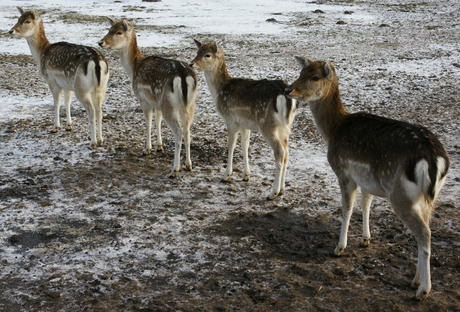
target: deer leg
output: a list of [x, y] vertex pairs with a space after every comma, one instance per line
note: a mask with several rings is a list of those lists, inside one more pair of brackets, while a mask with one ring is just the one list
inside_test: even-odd
[[363, 221], [363, 232], [362, 239], [360, 243], [361, 248], [362, 247], [368, 247], [370, 243], [370, 233], [369, 222], [370, 206], [372, 202], [373, 197], [374, 196], [370, 194], [361, 189], [361, 202]]
[[229, 181], [231, 175], [233, 170], [232, 169], [233, 155], [236, 144], [238, 132], [239, 129], [236, 126], [232, 125], [227, 125], [228, 137], [228, 157], [227, 168], [224, 176], [222, 179], [223, 183]]
[[73, 91], [69, 90], [65, 90], [63, 91], [64, 95], [64, 100], [66, 108], [66, 112], [67, 124], [66, 131], [71, 131], [72, 129], [71, 110], [71, 101], [73, 93]]
[[353, 181], [346, 178], [340, 180], [340, 186], [342, 194], [342, 224], [340, 237], [338, 245], [334, 251], [335, 256], [340, 256], [344, 251], [347, 245], [347, 233], [350, 222], [351, 214], [352, 216], [354, 202], [356, 197], [357, 189], [357, 184]]
[[167, 115], [165, 116], [165, 120], [171, 129], [174, 135], [175, 139], [175, 152], [174, 163], [173, 168], [170, 175], [171, 178], [177, 177], [178, 173], [180, 169], [180, 157], [182, 141], [182, 131], [180, 125], [178, 116], [175, 114], [171, 114], [173, 115]]
[[250, 175], [250, 170], [249, 166], [248, 153], [250, 137], [251, 131], [247, 129], [241, 129], [241, 137], [243, 153], [244, 165], [244, 174], [243, 181], [249, 181]]
[[147, 105], [143, 106], [141, 102], [141, 107], [143, 110], [144, 115], [146, 124], [146, 137], [145, 150], [145, 154], [147, 155], [151, 153], [152, 146], [151, 141], [151, 133], [152, 123], [153, 109], [152, 109]]
[[97, 124], [97, 146], [101, 146], [103, 145], [102, 128], [102, 104], [103, 96], [98, 95], [95, 104], [96, 105], [95, 109]]
[[284, 153], [284, 163], [282, 172], [280, 190], [279, 195], [281, 195], [284, 193], [285, 185], [285, 176], [286, 174], [289, 157], [289, 148], [288, 143], [289, 141], [287, 135], [286, 137], [283, 141]]
[[62, 89], [58, 86], [51, 86], [50, 84], [50, 89], [52, 93], [54, 102], [55, 119], [54, 122], [54, 129], [50, 132], [55, 133], [60, 129], [60, 120], [59, 113], [62, 95]]
[[262, 133], [264, 137], [272, 148], [274, 153], [275, 159], [275, 176], [273, 188], [270, 194], [267, 199], [272, 200], [276, 198], [279, 195], [281, 187], [282, 173], [284, 170], [284, 166], [285, 162], [284, 158], [285, 156], [285, 152], [283, 147], [280, 141], [277, 137], [272, 134], [268, 133]]
[[192, 170], [191, 154], [190, 149], [191, 140], [190, 135], [190, 129], [194, 114], [194, 104], [188, 111], [181, 116], [182, 120], [184, 136], [185, 145], [186, 153], [186, 170]]
[[391, 203], [395, 212], [409, 229], [413, 232], [418, 244], [418, 255], [416, 272], [414, 278], [411, 283], [411, 287], [417, 290], [415, 298], [418, 300], [422, 300], [427, 297], [431, 289], [430, 265], [431, 247], [431, 232], [429, 228], [429, 220], [431, 209], [431, 204], [420, 200], [415, 206], [409, 199], [397, 200], [392, 199]]
[[161, 110], [157, 109], [155, 111], [155, 123], [156, 127], [157, 145], [157, 151], [162, 151], [163, 149], [162, 139], [161, 134], [161, 124], [163, 115]]

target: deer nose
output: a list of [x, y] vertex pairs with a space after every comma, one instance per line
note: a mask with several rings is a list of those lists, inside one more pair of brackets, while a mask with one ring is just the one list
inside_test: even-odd
[[189, 65], [189, 66], [193, 68], [194, 64], [192, 61]]
[[293, 89], [289, 88], [286, 88], [284, 91], [285, 95], [290, 95], [292, 93]]
[[9, 29], [9, 34], [11, 34], [12, 35], [14, 31], [12, 28], [10, 31]]
[[98, 43], [101, 48], [103, 45], [103, 41], [101, 41]]

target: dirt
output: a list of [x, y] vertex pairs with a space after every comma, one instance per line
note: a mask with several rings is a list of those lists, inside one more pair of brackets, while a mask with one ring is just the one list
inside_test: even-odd
[[[291, 36], [278, 37], [195, 34], [200, 41], [218, 40], [227, 54], [227, 66], [231, 75], [258, 78], [279, 78], [292, 83], [300, 71], [293, 57], [299, 55], [332, 62], [337, 69], [343, 102], [349, 111], [365, 111], [388, 117], [425, 125], [438, 135], [450, 157], [452, 165], [447, 181], [436, 203], [431, 222], [432, 236], [431, 268], [433, 288], [427, 299], [420, 302], [413, 300], [415, 293], [409, 286], [415, 272], [417, 245], [412, 234], [393, 213], [387, 200], [376, 198], [371, 209], [371, 246], [359, 248], [362, 220], [358, 201], [350, 224], [348, 246], [341, 258], [331, 255], [339, 239], [341, 219], [340, 194], [336, 179], [325, 160], [326, 147], [316, 129], [307, 105], [302, 102], [295, 120], [290, 140], [291, 154], [284, 195], [273, 201], [264, 200], [272, 187], [274, 167], [271, 151], [261, 136], [253, 133], [250, 145], [251, 180], [242, 182], [242, 154], [238, 143], [231, 184], [219, 182], [226, 165], [226, 128], [215, 111], [204, 78], [201, 73], [196, 113], [192, 129], [192, 172], [181, 170], [177, 179], [168, 178], [174, 158], [174, 138], [163, 121], [164, 151], [144, 155], [145, 126], [143, 116], [116, 54], [104, 50], [112, 69], [104, 109], [104, 147], [89, 149], [89, 127], [86, 113], [75, 99], [72, 105], [73, 131], [52, 134], [53, 118], [50, 93], [27, 50], [24, 55], [0, 54], [1, 96], [50, 100], [49, 106], [30, 117], [0, 121], [0, 157], [3, 167], [0, 171], [1, 224], [0, 265], [0, 311], [412, 311], [460, 311], [460, 225], [459, 200], [460, 120], [458, 80], [460, 76], [460, 32], [458, 3], [452, 1], [369, 4], [350, 1], [338, 2], [350, 16], [363, 9], [382, 18], [372, 23], [352, 20], [336, 25], [344, 16], [331, 16], [318, 4], [325, 13], [303, 12], [296, 13], [286, 27], [304, 27]], [[192, 60], [196, 49], [191, 39], [180, 51], [165, 47], [143, 49], [143, 53], [186, 60]]]

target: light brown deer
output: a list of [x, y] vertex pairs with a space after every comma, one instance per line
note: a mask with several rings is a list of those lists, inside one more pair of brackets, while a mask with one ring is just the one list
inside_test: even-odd
[[[124, 69], [131, 79], [134, 92], [144, 113], [147, 131], [146, 146], [146, 154], [150, 154], [152, 148], [151, 139], [152, 116], [155, 109], [156, 132], [158, 145], [157, 150], [162, 151], [161, 122], [163, 116], [174, 134], [175, 140], [175, 155], [173, 168], [170, 177], [176, 177], [180, 168], [180, 154], [183, 135], [185, 139], [186, 157], [186, 169], [191, 171], [192, 167], [190, 152], [190, 127], [194, 116], [196, 95], [198, 85], [196, 75], [192, 69], [186, 63], [175, 60], [167, 59], [155, 56], [144, 57], [138, 47], [134, 28], [128, 21], [116, 21], [106, 17], [111, 26], [108, 33], [98, 44], [102, 47], [118, 51]], [[180, 118], [183, 122], [181, 130]]]
[[[34, 59], [37, 63], [41, 74], [48, 84], [54, 99], [55, 120], [53, 132], [57, 132], [60, 128], [59, 110], [63, 91], [65, 101], [67, 121], [67, 126], [66, 130], [71, 131], [72, 125], [70, 108], [72, 93], [76, 96], [88, 113], [91, 132], [91, 145], [94, 149], [97, 145], [102, 146], [103, 142], [102, 133], [102, 103], [105, 96], [109, 74], [109, 66], [104, 56], [98, 51], [90, 47], [62, 42], [51, 44], [46, 37], [42, 17], [36, 10], [28, 11], [18, 7], [20, 14], [17, 24], [8, 32], [12, 35], [22, 37], [26, 39]], [[96, 136], [96, 124], [97, 126], [97, 139]]]
[[285, 178], [289, 155], [288, 142], [291, 129], [296, 110], [296, 102], [286, 97], [283, 92], [287, 85], [279, 80], [254, 80], [230, 77], [226, 68], [224, 53], [222, 47], [214, 43], [202, 44], [195, 39], [195, 43], [199, 49], [196, 56], [190, 66], [197, 69], [204, 71], [207, 83], [214, 100], [217, 111], [226, 123], [228, 132], [228, 162], [223, 181], [228, 181], [232, 173], [232, 161], [238, 133], [240, 130], [244, 162], [244, 181], [249, 181], [250, 171], [248, 161], [248, 150], [251, 131], [259, 131], [272, 148], [274, 152], [276, 169], [273, 189], [268, 198], [273, 199], [284, 193], [285, 185]]
[[418, 289], [415, 298], [419, 300], [425, 299], [431, 289], [430, 269], [431, 237], [429, 222], [433, 204], [445, 180], [449, 166], [449, 159], [442, 145], [434, 135], [424, 127], [365, 113], [348, 113], [343, 106], [340, 99], [337, 76], [332, 64], [295, 57], [302, 68], [299, 78], [286, 89], [286, 93], [290, 98], [302, 99], [308, 102], [318, 129], [328, 146], [328, 161], [338, 178], [342, 194], [342, 225], [339, 243], [334, 252], [338, 257], [343, 253], [347, 245], [347, 234], [358, 185], [362, 192], [363, 231], [361, 246], [368, 246], [370, 241], [369, 220], [369, 211], [373, 195], [388, 198], [395, 213], [414, 234], [418, 244], [418, 262], [415, 276], [411, 283], [412, 288]]

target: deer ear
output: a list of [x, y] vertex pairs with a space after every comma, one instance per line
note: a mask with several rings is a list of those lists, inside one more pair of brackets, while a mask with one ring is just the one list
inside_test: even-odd
[[195, 39], [193, 39], [195, 43], [198, 48], [201, 48], [202, 44], [202, 43]]
[[132, 28], [125, 19], [124, 21], [123, 19], [123, 24], [125, 31], [127, 31], [131, 29]]
[[116, 21], [108, 17], [105, 17], [108, 22], [109, 22], [111, 26], [114, 26], [116, 23]]
[[38, 22], [42, 21], [41, 20], [41, 15], [34, 9], [32, 10], [33, 18]]
[[212, 48], [213, 52], [216, 53], [217, 53], [218, 49], [218, 46], [216, 42], [214, 42]]
[[334, 68], [332, 64], [326, 63], [324, 67], [324, 69], [326, 76], [328, 80], [332, 80], [333, 76], [333, 72]]
[[17, 7], [17, 8], [20, 14], [22, 15], [27, 11], [22, 8], [18, 6]]
[[303, 68], [307, 67], [310, 63], [311, 61], [309, 59], [298, 56], [295, 56], [296, 61], [299, 63], [302, 68]]

